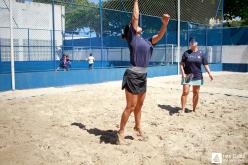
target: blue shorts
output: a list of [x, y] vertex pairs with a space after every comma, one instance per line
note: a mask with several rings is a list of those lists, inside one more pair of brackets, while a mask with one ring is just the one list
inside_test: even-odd
[[203, 79], [197, 80], [191, 80], [187, 81], [186, 78], [182, 78], [181, 83], [181, 85], [186, 85], [199, 86], [203, 85], [204, 83]]

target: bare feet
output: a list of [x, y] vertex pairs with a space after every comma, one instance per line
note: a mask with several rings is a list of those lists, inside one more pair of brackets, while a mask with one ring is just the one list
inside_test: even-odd
[[144, 134], [143, 133], [140, 128], [135, 127], [133, 128], [136, 135], [142, 137], [143, 137]]
[[140, 128], [134, 127], [134, 130], [136, 138], [140, 141], [145, 141], [149, 138], [145, 136], [143, 132]]
[[121, 145], [126, 144], [125, 139], [124, 132], [122, 131], [118, 131], [117, 134], [117, 140], [116, 144]]
[[183, 115], [185, 113], [185, 109], [182, 109], [178, 111], [178, 116]]

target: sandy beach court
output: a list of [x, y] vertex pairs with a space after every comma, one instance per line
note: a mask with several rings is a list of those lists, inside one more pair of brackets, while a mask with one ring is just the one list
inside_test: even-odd
[[[10, 165], [14, 164], [23, 165], [55, 164], [64, 165], [151, 165], [190, 165], [211, 164], [212, 153], [222, 153], [223, 163], [232, 165], [241, 164], [248, 164], [248, 73], [219, 72], [214, 74], [214, 81], [210, 82], [208, 77], [204, 74], [205, 85], [201, 88], [199, 104], [196, 113], [186, 113], [178, 115], [181, 93], [180, 76], [168, 76], [148, 79], [148, 89], [146, 99], [142, 111], [142, 127], [147, 137], [143, 142], [133, 137], [134, 115], [130, 116], [126, 129], [126, 137], [127, 145], [116, 145], [116, 133], [125, 104], [125, 95], [121, 88], [121, 81], [63, 87], [26, 90], [21, 90], [13, 92], [9, 91], [0, 93], [0, 165]], [[190, 111], [192, 107], [191, 101], [192, 96], [191, 92], [186, 106]]]

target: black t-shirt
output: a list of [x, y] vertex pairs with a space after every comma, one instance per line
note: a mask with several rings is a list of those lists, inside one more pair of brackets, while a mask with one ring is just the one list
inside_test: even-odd
[[184, 70], [185, 74], [193, 74], [193, 80], [199, 80], [203, 79], [201, 68], [201, 65], [207, 65], [208, 63], [207, 57], [203, 52], [199, 50], [197, 52], [193, 52], [190, 48], [189, 50], [185, 51], [182, 57], [182, 58], [181, 62], [185, 64], [184, 66]]

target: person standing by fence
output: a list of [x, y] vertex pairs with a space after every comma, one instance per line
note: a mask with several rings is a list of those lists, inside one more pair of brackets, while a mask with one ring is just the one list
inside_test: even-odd
[[88, 67], [90, 70], [93, 69], [93, 64], [94, 66], [95, 59], [92, 54], [91, 52], [89, 56], [89, 58], [88, 56], [86, 60], [88, 61]]

